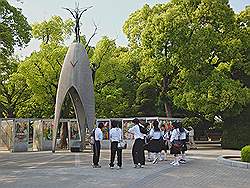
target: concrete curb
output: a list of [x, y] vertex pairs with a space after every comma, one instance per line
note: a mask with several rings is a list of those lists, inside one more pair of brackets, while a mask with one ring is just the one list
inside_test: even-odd
[[237, 161], [231, 160], [228, 158], [240, 158], [240, 156], [220, 156], [216, 159], [218, 163], [228, 166], [237, 167], [239, 168], [250, 169], [250, 163]]

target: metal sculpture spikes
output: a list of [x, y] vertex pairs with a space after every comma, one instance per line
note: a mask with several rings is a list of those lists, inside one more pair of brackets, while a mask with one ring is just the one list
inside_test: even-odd
[[79, 3], [76, 2], [75, 5], [75, 9], [67, 8], [63, 8], [69, 11], [75, 20], [75, 30], [76, 38], [76, 42], [80, 42], [80, 19], [83, 13], [89, 9], [93, 7], [94, 6], [92, 6], [85, 8], [79, 8]]

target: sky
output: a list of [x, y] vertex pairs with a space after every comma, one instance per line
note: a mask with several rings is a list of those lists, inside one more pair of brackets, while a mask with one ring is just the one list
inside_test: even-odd
[[[90, 9], [84, 13], [81, 19], [82, 26], [81, 27], [81, 33], [87, 36], [87, 39], [92, 35], [95, 28], [93, 22], [98, 26], [97, 35], [92, 39], [90, 44], [93, 46], [100, 40], [102, 36], [107, 36], [112, 39], [116, 39], [116, 43], [119, 45], [124, 46], [128, 43], [126, 38], [122, 31], [122, 27], [128, 16], [136, 10], [140, 8], [145, 4], [153, 5], [170, 1], [168, 0], [77, 0], [82, 8], [92, 6], [94, 7]], [[9, 3], [13, 5], [22, 9], [22, 13], [27, 17], [29, 23], [31, 24], [44, 21], [50, 18], [54, 15], [60, 16], [64, 19], [72, 18], [69, 12], [63, 9], [63, 7], [71, 8], [75, 8], [75, 0], [20, 0], [24, 3], [16, 2], [19, 0], [8, 0]], [[20, 51], [16, 52], [22, 57], [28, 56], [32, 51], [39, 49], [39, 41], [32, 39], [28, 46]], [[229, 0], [231, 6], [235, 12], [239, 12], [244, 9], [246, 5], [250, 5], [250, 0]]]

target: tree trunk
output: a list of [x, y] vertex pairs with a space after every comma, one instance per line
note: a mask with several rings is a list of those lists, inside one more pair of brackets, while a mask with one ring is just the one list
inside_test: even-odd
[[167, 102], [164, 103], [164, 104], [166, 115], [166, 117], [172, 117], [172, 111], [171, 106], [167, 104]]
[[14, 109], [10, 108], [9, 108], [7, 112], [7, 118], [14, 118]]
[[[171, 102], [166, 100], [168, 99], [165, 98], [164, 105], [166, 116], [167, 117], [172, 117], [172, 111], [170, 103]], [[164, 95], [167, 93], [169, 85], [169, 82], [170, 80], [168, 75], [165, 75], [163, 79], [163, 89]]]

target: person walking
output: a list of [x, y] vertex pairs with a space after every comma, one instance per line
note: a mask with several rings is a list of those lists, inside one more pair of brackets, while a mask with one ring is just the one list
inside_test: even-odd
[[109, 165], [112, 170], [114, 167], [114, 162], [116, 154], [117, 152], [117, 169], [121, 169], [122, 165], [122, 149], [119, 149], [118, 146], [119, 141], [123, 140], [122, 139], [122, 131], [120, 127], [119, 129], [117, 122], [113, 121], [111, 127], [112, 125], [112, 127], [109, 133], [110, 137], [111, 147], [111, 154], [110, 163]]
[[133, 134], [135, 139], [132, 149], [132, 153], [133, 161], [135, 166], [134, 166], [135, 168], [140, 167], [138, 168], [143, 168], [143, 165], [145, 165], [144, 145], [144, 135], [145, 134], [141, 133], [145, 131], [144, 127], [140, 124], [139, 119], [135, 118], [136, 119], [133, 119], [132, 123], [134, 123], [134, 126], [127, 131], [132, 134]]
[[93, 151], [93, 168], [101, 168], [101, 166], [99, 164], [100, 153], [101, 145], [100, 141], [103, 139], [103, 135], [102, 130], [104, 126], [103, 122], [99, 123], [97, 128], [94, 129], [93, 134], [94, 138]]

